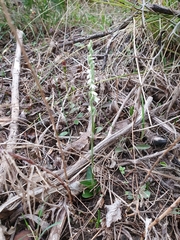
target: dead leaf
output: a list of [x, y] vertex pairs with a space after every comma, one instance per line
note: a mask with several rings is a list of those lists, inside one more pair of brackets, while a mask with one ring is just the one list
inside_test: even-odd
[[106, 209], [107, 207], [106, 221], [106, 225], [108, 228], [112, 225], [110, 224], [119, 220], [121, 220], [122, 216], [121, 218], [121, 211], [120, 207], [121, 205], [121, 201], [119, 199], [115, 199], [115, 202], [113, 204], [109, 205], [105, 205]]
[[118, 104], [116, 100], [113, 100], [109, 107], [110, 112], [113, 113], [117, 113], [119, 109], [119, 108]]
[[[12, 214], [14, 210], [10, 211], [6, 210], [2, 210], [4, 211], [0, 212], [0, 219], [4, 219], [3, 220], [8, 218], [11, 214], [12, 216]], [[0, 237], [0, 239], [1, 239], [1, 238]]]
[[57, 65], [58, 64], [61, 63], [62, 59], [62, 56], [61, 55], [57, 55], [54, 61]]
[[130, 123], [129, 119], [124, 119], [124, 120], [116, 122], [115, 127], [114, 125], [113, 133], [118, 131], [127, 127]]
[[76, 182], [72, 182], [69, 186], [70, 190], [71, 190], [71, 194], [75, 196], [76, 195], [77, 195], [83, 191], [83, 188], [82, 183], [81, 185], [79, 181], [74, 181]]
[[65, 151], [73, 150], [79, 152], [83, 150], [85, 150], [85, 148], [87, 148], [89, 144], [89, 136], [90, 136], [89, 132], [83, 132], [78, 140], [74, 142], [67, 145]]
[[55, 42], [52, 40], [51, 40], [49, 44], [49, 46], [47, 50], [47, 56], [50, 56], [52, 54], [53, 50], [56, 46]]
[[31, 231], [27, 230], [24, 230], [15, 235], [14, 240], [21, 240], [19, 239], [27, 240], [31, 240], [32, 239], [32, 235]]
[[112, 159], [111, 158], [109, 168], [111, 169], [115, 167], [116, 165], [116, 161]]

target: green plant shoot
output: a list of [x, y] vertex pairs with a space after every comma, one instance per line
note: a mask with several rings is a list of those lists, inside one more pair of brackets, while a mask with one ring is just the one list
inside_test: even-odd
[[92, 46], [92, 41], [90, 41], [88, 45], [88, 49], [89, 53], [87, 59], [89, 68], [88, 71], [88, 76], [89, 94], [89, 107], [88, 109], [90, 113], [91, 119], [91, 138], [90, 136], [91, 144], [91, 152], [92, 166], [93, 164], [93, 154], [94, 137], [95, 125], [95, 121], [96, 109], [94, 105], [96, 103], [98, 103], [99, 99], [98, 100], [97, 94], [95, 91], [96, 86], [95, 85], [95, 74], [94, 70], [95, 66], [93, 58], [93, 54], [94, 52]]
[[84, 186], [86, 187], [82, 195], [83, 198], [90, 198], [92, 197], [99, 192], [100, 188], [96, 185], [98, 184], [97, 180], [94, 179], [94, 176], [92, 171], [92, 167], [90, 166], [87, 168], [86, 179], [81, 181], [80, 183]]

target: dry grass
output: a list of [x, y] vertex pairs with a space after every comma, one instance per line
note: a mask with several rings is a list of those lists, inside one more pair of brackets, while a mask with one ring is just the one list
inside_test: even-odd
[[[88, 40], [78, 44], [65, 45], [60, 47], [66, 38], [76, 39], [85, 33], [93, 33], [84, 27], [68, 28], [56, 30], [53, 37], [44, 38], [33, 47], [31, 43], [26, 43], [25, 47], [29, 60], [37, 75], [46, 100], [50, 107], [51, 113], [49, 114], [33, 78], [32, 74], [25, 61], [21, 59], [21, 67], [19, 93], [20, 113], [18, 121], [18, 132], [16, 145], [14, 153], [6, 152], [6, 145], [8, 140], [11, 106], [11, 68], [15, 46], [13, 41], [8, 42], [1, 62], [5, 76], [1, 76], [0, 111], [1, 128], [0, 133], [1, 151], [0, 149], [1, 174], [6, 167], [5, 179], [0, 182], [0, 217], [3, 231], [7, 239], [13, 239], [14, 234], [23, 230], [29, 228], [34, 239], [148, 239], [179, 239], [180, 234], [179, 230], [180, 224], [178, 203], [180, 191], [179, 184], [180, 179], [179, 148], [179, 77], [179, 44], [175, 49], [171, 48], [167, 36], [163, 47], [158, 46], [157, 41], [151, 33], [142, 27], [140, 17], [136, 17], [125, 29], [116, 32], [113, 36], [106, 36], [93, 40], [95, 67], [95, 76], [98, 96], [100, 100], [97, 105], [96, 128], [102, 131], [95, 133], [94, 152], [94, 175], [102, 191], [91, 199], [85, 199], [81, 197], [82, 187], [78, 181], [84, 179], [87, 168], [91, 163], [90, 159], [88, 130], [90, 117], [88, 109], [89, 103], [87, 79], [87, 48]], [[121, 219], [107, 228], [106, 215], [107, 210], [106, 206], [114, 203], [115, 199], [119, 199], [121, 203]], [[136, 121], [144, 108], [145, 101], [150, 97], [154, 98], [150, 106], [140, 122]], [[52, 125], [52, 116], [58, 134], [62, 151], [57, 144], [57, 138]], [[166, 145], [155, 141], [157, 136], [161, 136], [160, 141], [167, 140]], [[103, 57], [107, 50], [110, 46], [106, 63]], [[63, 157], [66, 165], [67, 177], [64, 173]], [[96, 228], [97, 220], [101, 220], [100, 225]], [[100, 219], [97, 218], [100, 211]], [[111, 137], [108, 142], [107, 136]]]

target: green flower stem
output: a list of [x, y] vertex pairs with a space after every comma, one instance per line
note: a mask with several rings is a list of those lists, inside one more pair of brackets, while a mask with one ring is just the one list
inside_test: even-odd
[[98, 102], [99, 98], [98, 100], [97, 94], [95, 91], [96, 86], [95, 85], [95, 70], [94, 72], [95, 66], [93, 58], [93, 53], [94, 53], [92, 45], [92, 40], [91, 40], [88, 45], [88, 50], [89, 52], [88, 57], [87, 59], [89, 68], [88, 72], [88, 76], [89, 94], [89, 107], [88, 109], [90, 113], [91, 119], [91, 123], [92, 125], [90, 141], [91, 147], [91, 155], [92, 165], [93, 167], [94, 159], [94, 153], [93, 149], [94, 145], [94, 139], [95, 123], [96, 109], [94, 105], [94, 104]]

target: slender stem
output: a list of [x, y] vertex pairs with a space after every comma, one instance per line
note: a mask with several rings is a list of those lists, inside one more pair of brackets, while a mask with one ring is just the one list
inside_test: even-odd
[[145, 123], [145, 116], [144, 105], [144, 101], [142, 93], [141, 95], [141, 102], [142, 116], [142, 126], [141, 139], [144, 137], [144, 133]]
[[91, 40], [88, 45], [89, 54], [88, 55], [88, 63], [89, 67], [88, 76], [89, 94], [89, 110], [91, 118], [91, 135], [90, 139], [91, 151], [91, 157], [92, 167], [93, 169], [94, 161], [94, 139], [95, 123], [96, 109], [94, 105], [95, 102], [98, 102], [97, 94], [95, 91], [96, 86], [95, 85], [94, 67], [93, 53], [92, 42]]

